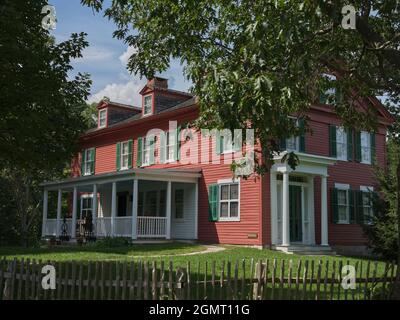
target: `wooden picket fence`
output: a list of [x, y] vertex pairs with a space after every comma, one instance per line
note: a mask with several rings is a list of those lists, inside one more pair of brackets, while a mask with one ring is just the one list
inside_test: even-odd
[[[357, 262], [354, 266], [356, 270], [355, 288], [345, 290], [342, 286], [342, 267], [349, 262], [298, 261], [295, 265], [289, 260], [229, 261], [220, 263], [212, 262], [197, 263], [193, 270], [190, 262], [184, 267], [174, 268], [173, 262], [155, 261], [105, 262], [55, 262], [30, 259], [8, 260], [0, 259], [0, 299], [9, 300], [21, 299], [34, 300], [84, 299], [89, 300], [103, 299], [114, 300], [120, 299], [169, 300], [194, 299], [262, 300], [285, 299], [308, 300], [350, 300], [389, 299], [398, 267], [393, 263], [386, 263], [383, 271], [378, 272], [378, 262]], [[42, 268], [47, 264], [55, 267], [55, 289], [44, 290], [42, 286]]]

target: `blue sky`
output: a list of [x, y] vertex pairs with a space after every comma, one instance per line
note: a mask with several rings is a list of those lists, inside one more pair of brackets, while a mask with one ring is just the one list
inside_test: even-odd
[[[85, 7], [80, 4], [80, 0], [53, 0], [48, 3], [55, 6], [57, 19], [56, 29], [51, 31], [58, 41], [67, 40], [72, 33], [86, 32], [89, 45], [83, 53], [83, 58], [74, 60], [73, 64], [74, 70], [73, 74], [77, 72], [89, 72], [93, 82], [89, 102], [97, 102], [104, 96], [108, 96], [111, 100], [124, 103], [139, 105], [140, 101], [140, 97], [138, 93], [145, 83], [147, 79], [140, 79], [140, 77], [129, 73], [126, 68], [126, 63], [132, 48], [128, 48], [122, 41], [112, 38], [112, 33], [115, 29], [114, 23], [105, 18], [102, 13], [95, 13], [89, 8]], [[178, 90], [187, 91], [191, 84], [183, 78], [182, 69], [178, 61], [172, 61], [170, 69], [159, 75], [169, 79], [169, 87]]]

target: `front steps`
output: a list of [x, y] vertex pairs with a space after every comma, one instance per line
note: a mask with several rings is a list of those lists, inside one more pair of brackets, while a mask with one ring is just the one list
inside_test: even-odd
[[273, 244], [272, 249], [276, 250], [281, 251], [288, 254], [311, 255], [336, 255], [336, 251], [335, 253], [330, 246], [313, 245], [293, 244], [292, 244], [288, 246], [278, 245], [274, 245]]

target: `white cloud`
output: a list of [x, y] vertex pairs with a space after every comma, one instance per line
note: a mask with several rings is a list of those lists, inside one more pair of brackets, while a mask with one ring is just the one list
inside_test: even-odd
[[141, 106], [141, 95], [139, 95], [139, 91], [143, 88], [145, 82], [134, 79], [136, 80], [131, 80], [126, 83], [118, 83], [120, 84], [115, 83], [109, 84], [101, 90], [94, 94], [89, 97], [88, 102], [90, 103], [94, 102], [98, 102], [105, 96], [109, 97], [111, 101], [123, 103], [137, 106]]
[[77, 62], [95, 62], [104, 61], [112, 58], [114, 54], [113, 52], [109, 50], [104, 48], [94, 47], [87, 47], [82, 51], [83, 58], [77, 59]]
[[123, 54], [119, 56], [119, 59], [124, 66], [126, 66], [131, 55], [138, 52], [136, 51], [138, 51], [136, 47], [130, 46], [129, 46]]

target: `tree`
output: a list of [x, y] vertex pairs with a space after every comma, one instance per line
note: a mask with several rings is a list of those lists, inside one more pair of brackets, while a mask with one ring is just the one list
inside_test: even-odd
[[[18, 232], [26, 245], [29, 238], [29, 232], [33, 227], [40, 212], [41, 189], [39, 183], [62, 175], [67, 162], [77, 150], [77, 139], [85, 128], [85, 122], [81, 115], [86, 105], [85, 101], [88, 95], [91, 82], [88, 75], [79, 73], [71, 79], [68, 73], [72, 71], [71, 60], [82, 56], [81, 51], [88, 45], [84, 33], [71, 35], [69, 40], [56, 44], [54, 39], [41, 23], [44, 16], [41, 12], [43, 6], [48, 5], [46, 0], [3, 0], [0, 5], [0, 84], [0, 174], [15, 201], [15, 221], [19, 221]], [[2, 216], [7, 213], [0, 206]]]
[[[136, 49], [129, 60], [128, 69], [132, 72], [149, 77], [168, 68], [171, 57], [180, 59], [186, 65], [184, 73], [194, 84], [192, 90], [199, 97], [201, 113], [197, 126], [223, 128], [247, 128], [250, 123], [262, 148], [256, 156], [256, 171], [261, 174], [267, 171], [272, 161], [273, 153], [279, 150], [278, 139], [300, 133], [288, 116], [294, 114], [306, 118], [306, 112], [321, 93], [333, 85], [343, 95], [334, 104], [335, 111], [342, 119], [345, 127], [376, 130], [375, 109], [367, 97], [374, 96], [385, 96], [388, 106], [398, 106], [400, 90], [400, 63], [399, 2], [395, 0], [352, 0], [356, 13], [356, 29], [344, 29], [341, 22], [348, 20], [341, 12], [347, 1], [304, 0], [284, 1], [252, 0], [199, 0], [195, 1], [157, 0], [115, 0], [104, 11], [105, 16], [114, 21], [117, 27], [113, 35]], [[84, 4], [98, 11], [103, 10], [103, 0], [80, 0]], [[367, 113], [358, 113], [357, 104], [362, 101], [369, 107]], [[287, 161], [292, 165], [296, 164], [295, 155], [291, 152]], [[333, 83], [324, 73], [337, 76]], [[400, 223], [400, 202], [397, 217]], [[400, 164], [397, 172], [400, 178]], [[400, 264], [400, 250], [397, 258]]]
[[388, 143], [388, 167], [386, 170], [378, 167], [376, 169], [376, 174], [379, 184], [379, 192], [382, 197], [373, 197], [374, 216], [370, 224], [366, 224], [364, 228], [369, 240], [369, 244], [373, 251], [388, 260], [396, 260], [399, 249], [399, 225], [397, 220], [398, 176], [397, 169], [400, 162], [400, 145], [392, 137]]

